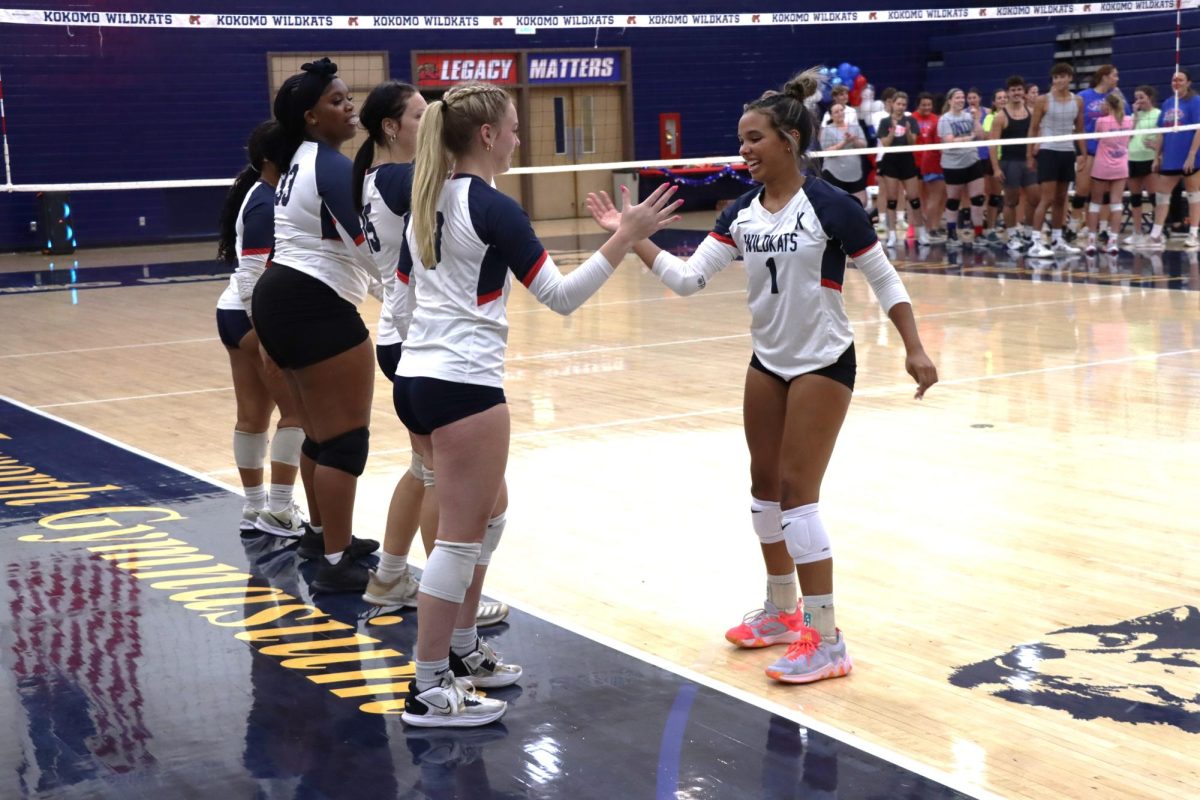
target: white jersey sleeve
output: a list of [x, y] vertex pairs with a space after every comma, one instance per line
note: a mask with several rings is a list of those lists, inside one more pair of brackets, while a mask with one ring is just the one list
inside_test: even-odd
[[402, 261], [407, 257], [404, 251], [405, 231], [410, 209], [413, 168], [411, 164], [383, 164], [364, 175], [362, 221], [364, 235], [378, 267], [383, 291], [382, 304], [375, 342], [382, 345], [393, 344], [404, 341], [407, 335], [407, 321], [410, 317], [408, 279], [411, 272], [411, 260], [403, 278], [399, 275]]

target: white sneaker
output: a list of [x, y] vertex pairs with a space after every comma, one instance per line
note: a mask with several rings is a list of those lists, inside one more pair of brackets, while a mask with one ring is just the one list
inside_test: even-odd
[[1054, 252], [1041, 241], [1034, 241], [1027, 252], [1027, 255], [1034, 258], [1053, 258]]
[[1106, 251], [1110, 256], [1116, 256], [1120, 254], [1120, 249], [1116, 242], [1115, 238], [1108, 245]]
[[1135, 232], [1121, 240], [1121, 244], [1122, 244], [1132, 247], [1137, 247], [1144, 244], [1146, 238], [1143, 234]]
[[1190, 233], [1183, 239], [1183, 248], [1189, 250], [1200, 249], [1200, 239], [1198, 239], [1196, 235]]
[[485, 627], [495, 625], [505, 620], [509, 613], [509, 606], [503, 602], [491, 600], [481, 600], [478, 607], [476, 621], [476, 627]]
[[1096, 243], [1090, 240], [1084, 251], [1086, 255], [1090, 256], [1094, 256], [1098, 253]]
[[500, 688], [512, 685], [519, 681], [524, 670], [518, 665], [504, 663], [487, 642], [477, 638], [476, 650], [464, 656], [460, 656], [452, 650], [449, 655], [451, 671], [457, 679], [467, 680], [474, 688]]
[[446, 671], [438, 685], [417, 694], [414, 680], [410, 684], [409, 694], [401, 718], [407, 724], [419, 727], [475, 727], [493, 722], [501, 718], [507, 709], [507, 702], [479, 696], [467, 681], [455, 679], [450, 671]]
[[1159, 236], [1151, 235], [1147, 236], [1142, 246], [1147, 249], [1164, 249], [1166, 244], [1166, 237], [1160, 234]]
[[379, 579], [377, 572], [372, 569], [363, 598], [367, 603], [379, 606], [416, 608], [419, 583], [409, 570], [405, 569], [395, 580], [386, 582]]
[[894, 230], [889, 232], [886, 241], [885, 247], [893, 249], [896, 247], [897, 237]]
[[1063, 239], [1059, 239], [1053, 243], [1052, 248], [1053, 252], [1057, 255], [1077, 255], [1081, 252], [1080, 248], [1071, 245]]
[[239, 523], [239, 529], [244, 532], [255, 530], [259, 512], [259, 510], [247, 501], [243, 506], [242, 517]]
[[304, 526], [305, 520], [299, 508], [294, 503], [282, 511], [275, 512], [265, 509], [259, 512], [254, 526], [257, 530], [272, 535], [287, 538], [300, 538], [305, 532]]

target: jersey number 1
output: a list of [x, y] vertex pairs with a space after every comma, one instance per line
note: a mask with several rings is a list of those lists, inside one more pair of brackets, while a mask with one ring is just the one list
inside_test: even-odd
[[771, 282], [771, 294], [778, 294], [779, 290], [777, 280], [777, 268], [774, 257], [766, 259], [766, 266], [770, 274]]

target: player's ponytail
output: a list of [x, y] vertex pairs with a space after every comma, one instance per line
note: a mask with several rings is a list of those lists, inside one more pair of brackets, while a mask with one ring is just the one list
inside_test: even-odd
[[219, 225], [220, 236], [218, 244], [217, 260], [227, 264], [236, 264], [239, 256], [236, 247], [236, 227], [240, 210], [246, 196], [261, 177], [264, 161], [272, 158], [272, 150], [278, 150], [279, 126], [273, 120], [259, 124], [252, 132], [246, 146], [248, 163], [236, 177], [221, 209]]
[[306, 137], [305, 113], [316, 105], [324, 91], [336, 76], [337, 65], [326, 58], [303, 64], [300, 72], [287, 78], [279, 88], [273, 102], [273, 113], [282, 129], [286, 146], [284, 152], [288, 159], [282, 166], [286, 168]]
[[425, 267], [432, 267], [437, 263], [435, 251], [436, 221], [438, 200], [450, 168], [450, 158], [444, 143], [444, 115], [445, 105], [443, 101], [434, 101], [428, 105], [418, 128], [411, 206], [412, 220], [418, 256]]
[[815, 67], [796, 75], [784, 84], [782, 91], [767, 91], [758, 99], [746, 105], [744, 110], [758, 112], [769, 118], [777, 133], [788, 142], [799, 166], [803, 166], [805, 153], [817, 136], [817, 122], [807, 102], [820, 93], [823, 78]]

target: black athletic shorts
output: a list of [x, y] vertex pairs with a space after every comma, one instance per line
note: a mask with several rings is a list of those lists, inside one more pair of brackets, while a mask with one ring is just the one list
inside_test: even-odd
[[252, 328], [249, 316], [242, 310], [225, 309], [217, 308], [216, 313], [217, 327], [220, 339], [225, 346], [231, 349], [237, 349], [241, 341]]
[[878, 174], [887, 177], [903, 181], [912, 178], [920, 178], [920, 172], [910, 151], [905, 153], [890, 153], [877, 168]]
[[861, 177], [856, 181], [848, 182], [843, 181], [837, 178], [827, 171], [823, 171], [821, 176], [824, 181], [850, 194], [854, 194], [865, 190], [867, 185], [867, 181], [865, 176]]
[[397, 415], [410, 432], [420, 435], [428, 435], [439, 428], [487, 410], [494, 406], [506, 403], [506, 398], [502, 388], [446, 381], [434, 378], [397, 376], [393, 386], [393, 401]]
[[964, 168], [952, 168], [943, 166], [943, 170], [945, 181], [948, 186], [953, 185], [966, 185], [977, 179], [985, 177], [983, 166], [986, 162], [990, 168], [990, 162], [978, 161], [969, 166]]
[[1067, 184], [1075, 180], [1075, 172], [1076, 154], [1072, 151], [1061, 151], [1041, 149], [1036, 155], [1038, 183], [1055, 182]]
[[277, 365], [285, 369], [297, 369], [307, 367], [352, 349], [369, 338], [369, 333], [356, 308], [323, 282], [304, 273], [276, 262], [264, 271], [254, 290], [252, 306], [255, 327], [264, 348]]
[[[835, 363], [826, 367], [804, 374], [809, 375], [820, 375], [834, 380], [846, 386], [853, 392], [856, 375], [856, 359], [854, 346], [852, 342]], [[770, 371], [761, 363], [756, 354], [752, 354], [750, 366], [786, 385], [796, 378], [786, 379]]]
[[403, 341], [391, 344], [377, 344], [375, 349], [378, 365], [387, 378], [394, 383], [396, 379], [396, 372], [402, 353]]
[[1152, 174], [1153, 160], [1143, 160], [1141, 161], [1129, 161], [1129, 178], [1135, 178], [1146, 177]]

